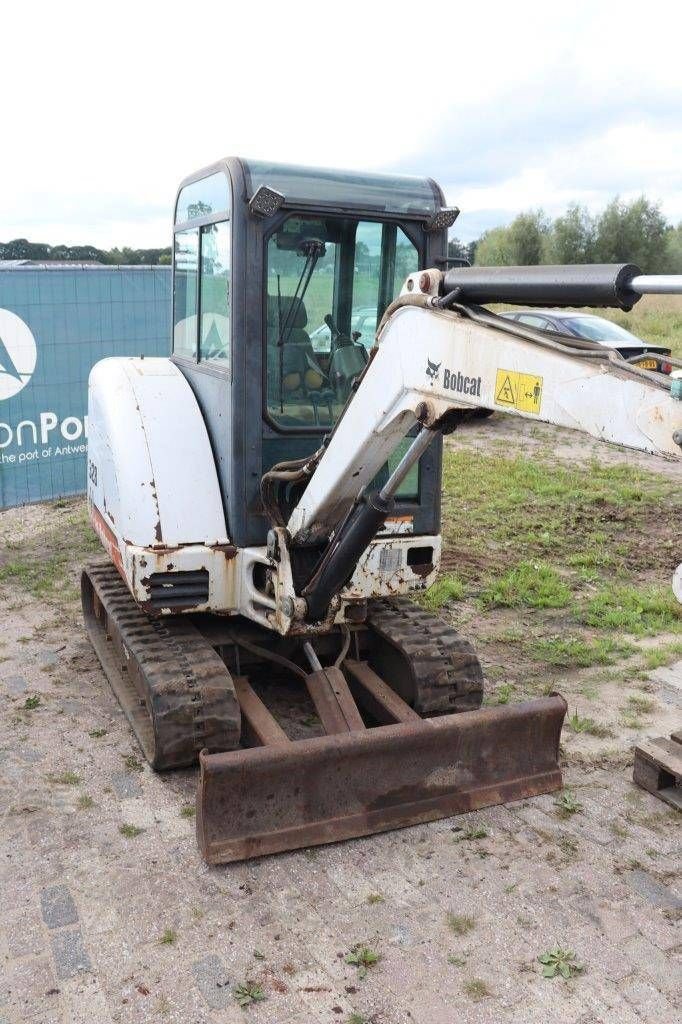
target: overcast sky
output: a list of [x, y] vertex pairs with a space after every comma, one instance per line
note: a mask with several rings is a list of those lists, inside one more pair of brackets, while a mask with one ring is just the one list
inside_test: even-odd
[[597, 211], [616, 193], [628, 199], [644, 192], [676, 223], [682, 219], [682, 19], [679, 2], [572, 2], [401, 3], [396, 0], [344, 0], [336, 3], [258, 0], [250, 4], [142, 0], [33, 2], [3, 7], [0, 167], [0, 241], [21, 237], [49, 243], [156, 246], [169, 244], [171, 208], [179, 179], [223, 155], [237, 154], [319, 165], [433, 175], [444, 186], [449, 201], [463, 210], [455, 231], [465, 241], [533, 206], [555, 215], [576, 200]]

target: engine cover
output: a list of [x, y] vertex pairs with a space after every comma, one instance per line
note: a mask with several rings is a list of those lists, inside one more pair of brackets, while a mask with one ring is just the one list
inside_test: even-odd
[[[186, 378], [168, 358], [109, 358], [94, 365], [89, 378], [88, 502], [91, 521], [111, 558], [138, 601], [154, 610], [181, 610], [180, 595], [168, 584], [169, 608], [163, 604], [164, 582], [159, 575], [177, 573], [191, 609], [210, 607], [212, 593], [224, 595], [217, 606], [224, 606], [227, 592], [235, 589], [226, 585], [227, 563], [235, 552], [230, 546], [213, 455], [200, 409]], [[194, 587], [187, 586], [188, 574], [193, 574]], [[198, 585], [208, 572], [207, 584]]]

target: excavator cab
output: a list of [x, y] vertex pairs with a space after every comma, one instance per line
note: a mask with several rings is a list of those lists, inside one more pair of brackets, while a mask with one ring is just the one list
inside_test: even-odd
[[[421, 267], [442, 264], [447, 254], [447, 210], [441, 188], [431, 179], [323, 170], [230, 157], [187, 178], [180, 186], [174, 210], [173, 361], [189, 382], [202, 411], [218, 466], [220, 487], [231, 541], [238, 547], [265, 543], [269, 526], [260, 498], [260, 478], [277, 463], [312, 455], [338, 419], [368, 361], [378, 323], [409, 275]], [[435, 443], [402, 484], [394, 515], [398, 523], [410, 517], [416, 534], [438, 533], [441, 447]], [[377, 477], [382, 482], [396, 466], [410, 442], [406, 438]]]

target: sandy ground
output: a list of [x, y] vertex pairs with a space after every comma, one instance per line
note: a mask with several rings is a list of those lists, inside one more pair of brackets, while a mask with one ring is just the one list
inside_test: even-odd
[[[0, 963], [0, 1023], [78, 1024], [201, 1024], [252, 1021], [258, 1024], [351, 1021], [355, 1024], [449, 1024], [456, 1021], [514, 1024], [677, 1023], [682, 1009], [680, 982], [680, 815], [631, 783], [631, 747], [640, 734], [667, 734], [682, 721], [682, 664], [651, 672], [646, 685], [655, 707], [641, 730], [622, 730], [616, 709], [629, 685], [641, 687], [642, 679], [628, 680], [626, 671], [595, 683], [598, 669], [552, 673], [552, 683], [613, 729], [607, 739], [564, 731], [564, 778], [580, 809], [565, 816], [551, 795], [370, 838], [212, 869], [197, 854], [191, 808], [196, 780], [193, 771], [159, 777], [138, 761], [139, 751], [82, 630], [76, 599], [74, 566], [47, 601], [30, 595], [17, 583], [4, 586], [0, 643]], [[520, 425], [513, 436], [493, 418], [457, 444], [512, 444], [524, 452], [551, 448], [558, 460], [592, 457], [592, 445], [537, 426]], [[75, 507], [69, 504], [0, 513], [0, 536], [6, 545], [58, 528]], [[543, 979], [537, 957], [557, 945], [573, 951], [583, 970], [569, 981]], [[364, 979], [344, 957], [359, 942], [380, 955]], [[247, 980], [261, 986], [265, 999], [240, 1009], [233, 990]], [[598, 447], [599, 457], [636, 462], [640, 457]], [[485, 669], [495, 667], [495, 644], [482, 642]], [[465, 605], [455, 613], [473, 629], [473, 611]], [[502, 678], [491, 671], [492, 694]], [[531, 610], [520, 616], [532, 629]]]

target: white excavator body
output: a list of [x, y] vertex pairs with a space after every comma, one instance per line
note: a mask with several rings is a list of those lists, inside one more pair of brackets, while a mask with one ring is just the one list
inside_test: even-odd
[[[89, 384], [88, 500], [90, 518], [111, 563], [87, 566], [81, 579], [84, 620], [100, 661], [148, 761], [157, 770], [200, 764], [196, 829], [203, 856], [213, 864], [376, 832], [555, 790], [560, 786], [559, 739], [567, 704], [558, 693], [502, 708], [482, 708], [484, 673], [471, 644], [448, 623], [400, 596], [428, 589], [438, 574], [441, 556], [440, 496], [443, 436], [485, 409], [584, 432], [597, 439], [679, 461], [682, 441], [682, 380], [647, 370], [594, 343], [538, 331], [496, 316], [483, 307], [489, 303], [630, 308], [644, 291], [682, 290], [682, 279], [647, 279], [633, 266], [484, 268], [449, 267], [446, 230], [456, 216], [433, 181], [310, 169], [230, 158], [185, 179], [175, 202], [172, 356], [105, 360], [93, 368]], [[304, 684], [321, 729], [296, 739], [265, 704], [273, 682]], [[372, 346], [361, 343], [366, 322], [371, 324]]]

